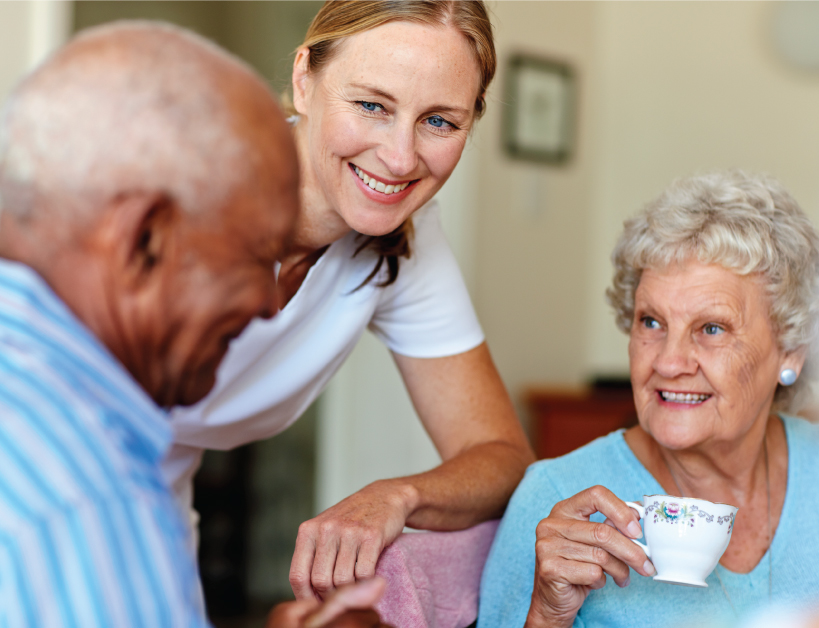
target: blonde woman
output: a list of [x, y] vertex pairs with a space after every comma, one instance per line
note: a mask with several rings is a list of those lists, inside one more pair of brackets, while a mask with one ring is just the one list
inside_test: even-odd
[[181, 499], [190, 501], [190, 481], [205, 448], [226, 449], [276, 434], [294, 422], [321, 391], [368, 327], [391, 350], [419, 416], [444, 462], [426, 473], [375, 482], [301, 526], [291, 569], [291, 582], [297, 598], [323, 597], [340, 585], [372, 576], [380, 552], [407, 526], [443, 530], [461, 529], [500, 515], [533, 456], [493, 363], [454, 258], [441, 231], [434, 196], [454, 170], [470, 132], [485, 108], [484, 97], [497, 65], [491, 27], [483, 2], [417, 1], [327, 2], [314, 20], [296, 56], [293, 73], [293, 98], [297, 116], [293, 130], [299, 155], [302, 201], [294, 234], [276, 266], [280, 312], [271, 320], [254, 322], [231, 346], [211, 395], [195, 407], [173, 411], [177, 444], [167, 465]]

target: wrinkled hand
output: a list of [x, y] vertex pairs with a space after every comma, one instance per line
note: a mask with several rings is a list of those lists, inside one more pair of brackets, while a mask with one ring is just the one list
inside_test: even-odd
[[346, 587], [335, 592], [323, 603], [313, 599], [281, 604], [275, 607], [268, 617], [266, 628], [390, 628], [381, 622], [379, 616], [372, 608], [382, 595], [385, 587], [385, 582], [379, 578]]
[[300, 526], [290, 570], [290, 582], [297, 600], [323, 599], [336, 588], [374, 576], [376, 564], [383, 549], [395, 540], [401, 532], [412, 509], [414, 494], [410, 488], [392, 479], [373, 483]]
[[[641, 548], [628, 539], [642, 537], [637, 514], [609, 490], [601, 486], [595, 486], [555, 505], [548, 517], [540, 522], [537, 527], [535, 579], [531, 605], [525, 628], [534, 628], [571, 626], [578, 612], [590, 591], [605, 586], [607, 573], [621, 588], [629, 585], [629, 566], [644, 576], [654, 575], [654, 568]], [[608, 518], [606, 523], [589, 522], [590, 516], [598, 511]]]

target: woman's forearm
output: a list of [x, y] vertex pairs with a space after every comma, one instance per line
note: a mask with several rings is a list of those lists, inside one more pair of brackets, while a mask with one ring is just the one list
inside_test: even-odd
[[420, 474], [383, 481], [394, 486], [397, 494], [404, 496], [408, 514], [406, 525], [414, 528], [434, 530], [451, 530], [462, 529], [489, 519], [500, 517], [512, 493], [522, 478], [526, 468], [534, 460], [529, 448], [506, 442], [488, 442], [473, 446], [431, 470]]

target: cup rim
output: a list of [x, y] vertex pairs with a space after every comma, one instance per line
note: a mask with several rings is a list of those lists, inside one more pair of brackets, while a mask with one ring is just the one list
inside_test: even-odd
[[671, 497], [682, 500], [694, 500], [711, 504], [725, 506], [739, 510], [738, 507], [731, 504], [719, 502], [714, 502], [705, 499], [693, 497], [680, 497], [671, 495], [661, 494], [644, 494], [642, 498], [662, 497], [666, 498]]

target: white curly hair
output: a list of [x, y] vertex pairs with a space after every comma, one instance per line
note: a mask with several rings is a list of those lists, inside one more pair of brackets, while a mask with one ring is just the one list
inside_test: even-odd
[[[779, 182], [768, 176], [747, 174], [738, 170], [706, 174], [677, 180], [637, 215], [624, 223], [624, 230], [613, 251], [614, 278], [605, 295], [615, 311], [617, 326], [628, 334], [633, 322], [635, 295], [643, 270], [650, 268], [661, 268], [693, 258], [705, 264], [716, 264], [742, 275], [757, 273], [763, 278], [770, 300], [770, 314], [781, 350], [789, 352], [810, 347], [816, 338], [817, 316], [819, 312], [819, 236], [814, 226], [795, 200]], [[791, 411], [801, 406], [810, 390], [812, 351], [808, 351], [802, 376], [794, 386], [778, 388], [775, 399], [775, 409]]]

